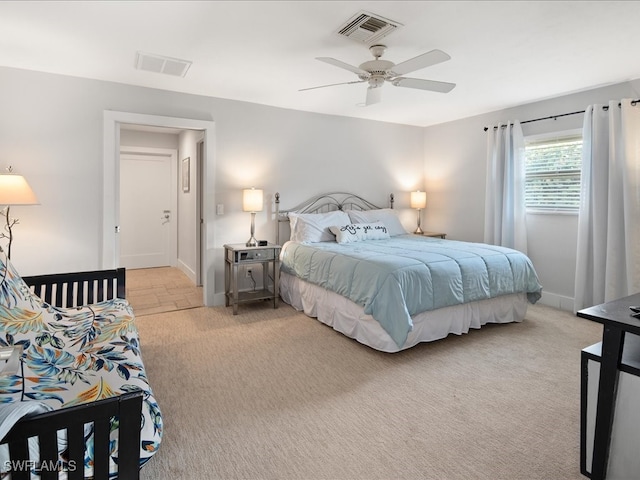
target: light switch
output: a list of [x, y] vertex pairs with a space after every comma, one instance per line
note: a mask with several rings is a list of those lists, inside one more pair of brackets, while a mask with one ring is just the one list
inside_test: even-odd
[[216, 214], [219, 215], [223, 215], [224, 213], [224, 205], [222, 204], [217, 204]]

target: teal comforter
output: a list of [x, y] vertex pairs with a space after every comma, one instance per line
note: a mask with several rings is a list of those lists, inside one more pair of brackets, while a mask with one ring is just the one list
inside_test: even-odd
[[289, 242], [284, 245], [281, 256], [283, 271], [346, 297], [364, 308], [364, 312], [377, 320], [400, 348], [404, 344], [413, 326], [411, 316], [429, 310], [526, 291], [529, 302], [534, 303], [541, 297], [542, 288], [530, 259], [519, 251], [499, 246], [438, 239], [413, 235], [402, 235], [386, 239], [344, 244], [329, 242], [306, 244]]

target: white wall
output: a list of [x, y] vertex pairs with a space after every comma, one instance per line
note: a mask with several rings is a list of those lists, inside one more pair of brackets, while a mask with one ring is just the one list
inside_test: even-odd
[[[425, 128], [425, 176], [428, 204], [423, 217], [424, 229], [448, 232], [447, 238], [482, 242], [484, 231], [484, 203], [486, 172], [486, 135], [484, 127], [511, 120], [522, 121], [583, 110], [590, 104], [605, 104], [610, 100], [639, 97], [638, 81], [605, 87], [456, 121]], [[544, 290], [541, 302], [568, 310], [573, 310], [574, 283], [577, 235], [577, 215], [531, 215], [527, 216], [528, 236], [528, 253], [537, 271]], [[524, 136], [582, 128], [583, 114], [542, 121], [522, 125]]]
[[424, 134], [422, 128], [301, 112], [221, 99], [0, 67], [0, 169], [13, 164], [16, 173], [24, 174], [39, 197], [41, 206], [15, 207], [12, 211], [19, 219], [11, 258], [22, 275], [97, 269], [101, 267], [103, 158], [103, 111], [108, 110], [215, 121], [215, 166], [215, 191], [208, 205], [225, 204], [224, 216], [211, 215], [206, 231], [212, 232], [215, 252], [215, 292], [220, 303], [223, 299], [223, 244], [243, 242], [249, 237], [250, 216], [241, 210], [241, 189], [253, 185], [265, 189], [266, 209], [255, 218], [257, 238], [274, 240], [273, 195], [281, 192], [283, 208], [292, 206], [315, 194], [331, 190], [353, 191], [385, 206], [389, 192], [396, 194], [396, 207], [402, 209], [407, 228], [415, 228], [415, 213], [409, 209], [409, 191], [424, 187]]

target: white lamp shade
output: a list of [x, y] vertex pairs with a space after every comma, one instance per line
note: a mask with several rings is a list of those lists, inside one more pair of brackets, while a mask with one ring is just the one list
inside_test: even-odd
[[11, 206], [16, 205], [34, 205], [39, 203], [34, 193], [23, 176], [14, 174], [0, 174], [0, 205], [7, 205]]
[[259, 189], [252, 188], [250, 189], [243, 189], [243, 211], [248, 212], [258, 212], [263, 210], [263, 190]]
[[424, 209], [426, 206], [426, 192], [418, 191], [414, 192], [411, 192], [411, 198], [410, 202], [411, 204], [411, 208], [418, 209]]

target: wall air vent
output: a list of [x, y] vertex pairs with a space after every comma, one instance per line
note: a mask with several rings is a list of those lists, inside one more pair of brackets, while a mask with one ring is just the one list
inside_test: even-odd
[[337, 33], [340, 35], [361, 43], [372, 43], [388, 35], [403, 24], [399, 23], [365, 11], [361, 11], [350, 19], [338, 29]]
[[190, 61], [167, 57], [159, 55], [140, 52], [137, 52], [136, 57], [135, 68], [140, 70], [176, 76], [185, 77], [186, 74], [192, 63]]

